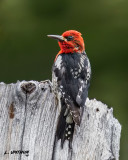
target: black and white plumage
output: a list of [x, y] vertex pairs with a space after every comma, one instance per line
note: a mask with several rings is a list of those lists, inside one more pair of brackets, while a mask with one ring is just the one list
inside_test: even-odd
[[66, 139], [69, 140], [70, 148], [73, 136], [75, 124], [80, 126], [80, 123], [84, 106], [88, 95], [88, 88], [90, 83], [91, 71], [90, 63], [87, 56], [85, 52], [85, 48], [84, 41], [81, 35], [81, 33], [75, 30], [68, 30], [70, 31], [66, 31], [61, 35], [48, 35], [48, 37], [52, 38], [57, 40], [60, 47], [60, 50], [55, 59], [55, 61], [52, 70], [52, 75], [53, 89], [55, 93], [59, 98], [61, 102], [61, 109], [56, 132], [56, 139], [61, 139], [61, 146], [63, 147], [64, 142]]
[[88, 94], [88, 90], [90, 83], [91, 72], [91, 68], [89, 60], [85, 52], [81, 53], [72, 53], [64, 54], [66, 53], [59, 54], [55, 61], [53, 65], [52, 72], [52, 80], [54, 89], [57, 91], [60, 96], [61, 104], [61, 111], [58, 124], [56, 133], [57, 139], [61, 139], [61, 143], [62, 147], [65, 140], [68, 139], [70, 143], [71, 142], [73, 137], [74, 128], [75, 124], [80, 125], [81, 116], [80, 112], [80, 108], [84, 108], [85, 104]]

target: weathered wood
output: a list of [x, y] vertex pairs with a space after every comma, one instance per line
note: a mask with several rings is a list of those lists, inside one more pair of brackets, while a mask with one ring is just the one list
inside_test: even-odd
[[27, 82], [25, 81], [19, 82], [19, 81], [15, 84], [8, 84], [0, 83], [0, 160], [65, 160], [110, 160], [114, 159], [118, 160], [119, 158], [120, 140], [121, 126], [117, 120], [113, 116], [113, 109], [108, 109], [107, 106], [102, 103], [95, 100], [91, 100], [87, 99], [86, 104], [83, 115], [82, 121], [80, 127], [75, 126], [75, 131], [72, 146], [72, 150], [68, 148], [68, 141], [65, 142], [63, 150], [60, 146], [60, 140], [54, 144], [55, 138], [55, 134], [57, 123], [58, 118], [60, 110], [60, 103], [58, 103], [56, 98], [53, 93], [51, 89], [50, 83], [47, 81], [43, 82], [31, 81]]

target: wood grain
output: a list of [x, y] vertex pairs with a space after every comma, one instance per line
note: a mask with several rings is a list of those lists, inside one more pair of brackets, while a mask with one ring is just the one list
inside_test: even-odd
[[72, 146], [72, 151], [68, 146], [68, 141], [65, 142], [63, 150], [60, 146], [60, 140], [55, 142], [55, 133], [58, 119], [61, 107], [52, 91], [52, 87], [49, 81], [40, 82], [34, 81], [25, 81], [19, 82], [19, 81], [15, 84], [10, 84], [0, 83], [0, 160], [111, 160], [115, 158], [117, 160], [119, 159], [120, 142], [121, 126], [118, 121], [118, 120], [113, 117], [113, 108], [109, 109], [106, 105], [96, 100], [91, 100], [87, 99], [80, 127], [76, 126], [75, 125], [75, 129]]

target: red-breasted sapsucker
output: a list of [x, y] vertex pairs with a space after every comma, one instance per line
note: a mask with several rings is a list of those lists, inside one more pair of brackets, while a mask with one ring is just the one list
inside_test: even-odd
[[89, 60], [86, 54], [85, 49], [84, 41], [82, 37], [80, 32], [74, 30], [70, 30], [65, 32], [60, 36], [61, 35], [49, 35], [47, 36], [57, 40], [58, 40], [59, 46], [60, 46], [60, 50], [55, 59], [52, 70], [52, 77], [53, 87], [60, 95], [61, 106], [61, 110], [57, 128], [56, 135], [57, 139], [61, 139], [61, 145], [62, 149], [65, 139], [69, 140], [69, 144], [71, 144], [73, 136], [75, 124], [80, 126], [80, 122], [82, 114], [79, 109], [83, 110], [88, 94], [88, 90], [90, 83], [91, 72], [91, 68]]

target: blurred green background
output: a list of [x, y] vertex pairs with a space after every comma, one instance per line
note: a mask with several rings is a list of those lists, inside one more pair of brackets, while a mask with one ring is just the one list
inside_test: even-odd
[[127, 75], [128, 65], [127, 61], [128, 57], [128, 0], [83, 0], [79, 1], [75, 0], [67, 0], [63, 1], [57, 0], [52, 1], [34, 0], [0, 0], [0, 81], [3, 81], [7, 83], [15, 82], [18, 80], [37, 80], [39, 81], [47, 79], [51, 79], [51, 69], [55, 56], [59, 50], [59, 47], [56, 41], [51, 39], [47, 38], [46, 34], [61, 34], [65, 31], [71, 29], [77, 30], [81, 32], [85, 40], [86, 52], [91, 62], [92, 70], [92, 76], [91, 85], [89, 93], [89, 98], [95, 98], [109, 105], [109, 107], [114, 107], [114, 116], [119, 120], [122, 125], [120, 160], [127, 160], [128, 154], [128, 112], [127, 101], [128, 97], [127, 93], [128, 89], [128, 73]]

